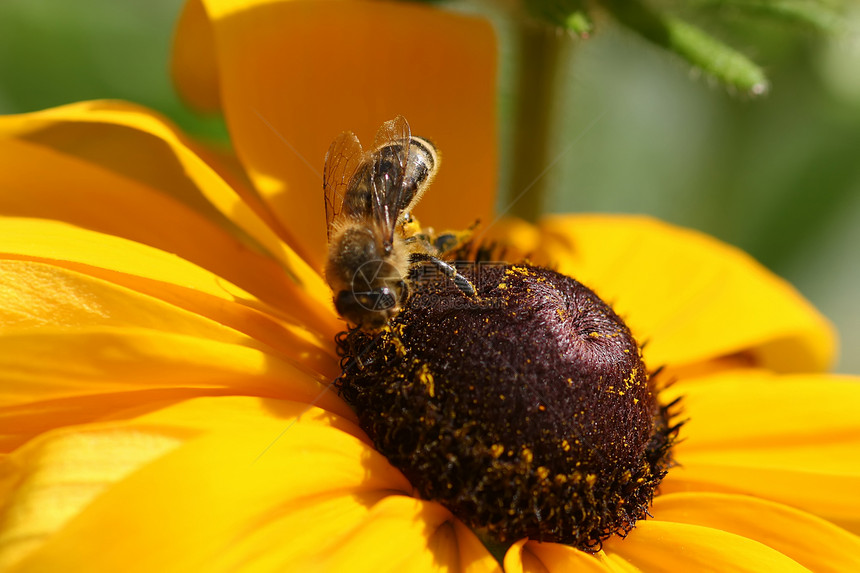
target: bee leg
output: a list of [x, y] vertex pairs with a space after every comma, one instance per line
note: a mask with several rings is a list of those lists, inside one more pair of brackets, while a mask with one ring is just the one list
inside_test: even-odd
[[431, 255], [423, 253], [413, 253], [410, 257], [410, 264], [425, 263], [431, 263], [445, 275], [450, 278], [461, 292], [470, 297], [477, 298], [475, 287], [467, 278], [462, 275], [457, 273], [456, 269], [451, 265]]
[[405, 238], [404, 243], [411, 245], [419, 245], [415, 248], [417, 252], [426, 253], [433, 253], [433, 255], [427, 255], [429, 256], [433, 256], [437, 253], [432, 243], [432, 237], [422, 232]]
[[429, 231], [429, 237], [436, 252], [440, 256], [453, 252], [470, 241], [475, 230], [479, 225], [480, 221], [476, 220], [471, 226], [464, 230], [458, 231], [448, 230], [438, 234], [433, 233], [431, 228]]
[[466, 295], [472, 298], [478, 298], [474, 286], [467, 278], [460, 274], [455, 274], [452, 279], [457, 287]]

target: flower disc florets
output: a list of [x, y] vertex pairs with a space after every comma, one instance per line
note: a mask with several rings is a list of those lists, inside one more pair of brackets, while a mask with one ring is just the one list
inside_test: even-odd
[[414, 281], [414, 292], [403, 310], [381, 334], [373, 335], [354, 330], [338, 338], [345, 370], [338, 383], [342, 396], [355, 408], [362, 426], [378, 449], [405, 474], [422, 497], [440, 502], [471, 527], [502, 543], [526, 537], [595, 549], [611, 533], [626, 534], [645, 513], [669, 463], [669, 452], [675, 429], [669, 427], [667, 408], [660, 406], [637, 345], [625, 323], [597, 295], [577, 281], [550, 270], [522, 264], [461, 269], [478, 290], [473, 298], [454, 286], [452, 280]]

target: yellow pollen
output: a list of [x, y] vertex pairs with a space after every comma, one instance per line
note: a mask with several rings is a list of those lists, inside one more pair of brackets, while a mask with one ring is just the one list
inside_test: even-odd
[[528, 448], [523, 447], [522, 452], [522, 456], [525, 461], [530, 464], [533, 460], [533, 455], [532, 451]]
[[395, 335], [390, 337], [390, 341], [393, 345], [397, 354], [401, 357], [405, 357], [407, 355], [407, 351], [401, 340], [399, 336]]
[[428, 367], [426, 363], [423, 363], [418, 373], [419, 379], [428, 389], [428, 393], [431, 397], [435, 397], [435, 389], [434, 378]]

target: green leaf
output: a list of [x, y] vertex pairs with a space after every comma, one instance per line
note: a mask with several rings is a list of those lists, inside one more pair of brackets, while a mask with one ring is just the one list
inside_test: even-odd
[[626, 26], [648, 40], [679, 55], [695, 66], [723, 83], [744, 93], [755, 96], [764, 94], [768, 88], [768, 81], [762, 69], [743, 54], [700, 29], [672, 15], [656, 12], [642, 3], [632, 0], [603, 0], [602, 3], [618, 22]]

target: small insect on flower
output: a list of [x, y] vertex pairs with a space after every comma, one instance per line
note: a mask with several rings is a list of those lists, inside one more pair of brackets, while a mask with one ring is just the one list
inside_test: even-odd
[[378, 130], [372, 147], [366, 152], [353, 132], [344, 132], [333, 141], [326, 155], [323, 182], [329, 251], [325, 275], [334, 295], [335, 308], [344, 319], [363, 330], [371, 332], [383, 328], [400, 310], [410, 294], [410, 269], [417, 264], [431, 263], [453, 280], [464, 293], [474, 295], [474, 287], [451, 266], [437, 258], [457, 245], [449, 245], [448, 236], [435, 238], [430, 231], [422, 232], [410, 214], [434, 178], [439, 166], [439, 154], [431, 141], [413, 135], [405, 118], [399, 116], [384, 123]]

